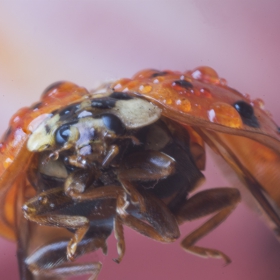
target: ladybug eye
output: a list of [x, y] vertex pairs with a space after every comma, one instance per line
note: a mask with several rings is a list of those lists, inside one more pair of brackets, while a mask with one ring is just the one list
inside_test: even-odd
[[65, 144], [68, 140], [70, 136], [70, 125], [66, 124], [68, 125], [64, 125], [57, 129], [55, 133], [55, 140], [57, 144], [61, 145]]
[[258, 126], [259, 128], [259, 124], [258, 120], [254, 114], [254, 110], [252, 106], [249, 104], [243, 101], [237, 101], [237, 102], [233, 104], [234, 108], [237, 110], [241, 117], [244, 123], [249, 126], [257, 128]]
[[125, 132], [125, 128], [121, 120], [116, 116], [112, 114], [103, 114], [102, 116], [102, 120], [107, 129], [112, 130], [115, 134], [120, 135], [124, 133]]

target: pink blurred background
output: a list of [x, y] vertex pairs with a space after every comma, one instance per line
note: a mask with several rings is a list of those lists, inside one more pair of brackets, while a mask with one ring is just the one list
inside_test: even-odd
[[[216, 69], [221, 76], [226, 78], [231, 86], [242, 92], [264, 99], [276, 122], [280, 123], [279, 101], [280, 39], [280, 2], [272, 0], [259, 1], [249, 0], [238, 1], [234, 0], [158, 1], [103, 1], [14, 1], [0, 1], [0, 130], [2, 134], [7, 127], [9, 119], [17, 109], [37, 101], [43, 89], [51, 83], [58, 80], [68, 80], [91, 89], [103, 81], [132, 76], [136, 72], [144, 68], [170, 69], [182, 71], [202, 65], [208, 65]], [[232, 264], [224, 267], [222, 261], [202, 259], [181, 250], [178, 243], [167, 245], [157, 243], [136, 233], [129, 229], [125, 230], [127, 252], [121, 264], [117, 265], [112, 260], [116, 255], [116, 243], [114, 237], [109, 238], [109, 256], [102, 257], [103, 267], [99, 280], [154, 279], [168, 280], [173, 279], [250, 279], [259, 280], [264, 279], [275, 280], [280, 278], [280, 245], [266, 226], [259, 219], [256, 214], [241, 203], [233, 214], [217, 229], [202, 240], [200, 244], [222, 250], [232, 258]], [[16, 245], [0, 238], [0, 279], [17, 280]], [[224, 186], [229, 185], [213, 162], [209, 159], [206, 175], [208, 179], [206, 187]], [[182, 230], [182, 237], [198, 226], [202, 221], [183, 225]]]

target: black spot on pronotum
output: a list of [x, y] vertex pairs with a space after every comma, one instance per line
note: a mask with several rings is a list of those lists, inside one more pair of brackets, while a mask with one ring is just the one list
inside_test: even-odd
[[133, 98], [128, 94], [129, 93], [124, 92], [114, 92], [109, 96], [112, 98], [120, 100], [129, 100]]
[[149, 77], [154, 78], [161, 76], [164, 76], [168, 74], [168, 72], [166, 71], [159, 71], [154, 73]]
[[70, 105], [66, 107], [59, 112], [60, 117], [73, 115], [80, 107], [80, 104], [74, 104]]
[[46, 125], [45, 128], [47, 134], [49, 134], [51, 131], [51, 129], [49, 125]]
[[103, 98], [99, 98], [93, 99], [92, 98], [91, 105], [93, 108], [106, 109], [110, 109], [114, 107], [117, 100], [113, 98], [107, 97]]
[[242, 119], [243, 123], [251, 127], [258, 128], [260, 127], [258, 120], [254, 114], [254, 110], [252, 106], [246, 102], [241, 100], [242, 101], [238, 101], [233, 104], [234, 108], [237, 110], [240, 115]]
[[188, 90], [193, 88], [193, 87], [192, 83], [189, 82], [185, 80], [177, 80], [175, 81], [174, 81], [172, 85], [176, 85], [179, 86]]
[[102, 120], [107, 129], [111, 130], [112, 131], [117, 135], [122, 135], [125, 131], [125, 127], [121, 120], [116, 116], [112, 114], [104, 114], [100, 117], [102, 117]]
[[55, 89], [56, 88], [57, 88], [62, 84], [66, 82], [64, 81], [60, 81], [53, 83], [50, 85], [43, 91], [42, 96], [42, 97], [48, 93], [49, 92]]

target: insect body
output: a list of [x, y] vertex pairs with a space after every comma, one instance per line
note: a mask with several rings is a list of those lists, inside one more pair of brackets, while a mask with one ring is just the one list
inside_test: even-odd
[[251, 193], [269, 221], [277, 235], [280, 228], [279, 208], [280, 204], [280, 193], [277, 187], [279, 164], [280, 140], [278, 128], [262, 108], [260, 101], [253, 101], [227, 86], [212, 68], [202, 67], [190, 72], [182, 73], [166, 71], [147, 70], [140, 72], [131, 79], [124, 79], [105, 85], [92, 93], [71, 83], [54, 84], [45, 91], [40, 102], [30, 108], [22, 109], [13, 118], [1, 144], [0, 187], [1, 210], [0, 215], [1, 235], [18, 241], [19, 266], [22, 279], [33, 279], [37, 276], [48, 277], [67, 277], [82, 273], [91, 274], [91, 279], [95, 279], [101, 268], [101, 263], [76, 263], [75, 258], [100, 248], [107, 253], [106, 240], [113, 231], [117, 239], [118, 257], [114, 260], [120, 263], [125, 253], [123, 226], [125, 225], [157, 241], [169, 243], [180, 237], [179, 224], [210, 214], [215, 215], [203, 225], [182, 240], [182, 247], [186, 250], [201, 256], [222, 258], [229, 264], [230, 258], [221, 251], [196, 246], [196, 242], [226, 219], [240, 201], [239, 191], [234, 188], [220, 188], [202, 191], [190, 196], [205, 178], [202, 173], [205, 163], [204, 141], [228, 163]]

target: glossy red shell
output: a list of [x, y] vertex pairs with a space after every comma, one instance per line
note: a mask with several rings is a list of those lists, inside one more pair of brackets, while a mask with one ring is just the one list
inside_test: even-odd
[[[224, 130], [226, 126], [229, 133], [232, 128], [233, 133], [242, 134], [242, 131], [250, 131], [254, 132], [257, 130], [243, 124], [238, 112], [231, 106], [237, 101], [243, 100], [254, 106], [255, 113], [258, 117], [261, 123], [261, 132], [265, 134], [269, 134], [279, 140], [278, 128], [262, 108], [263, 104], [250, 99], [248, 95], [244, 95], [233, 89], [227, 86], [226, 80], [219, 77], [215, 71], [209, 67], [201, 67], [191, 71], [187, 71], [183, 73], [167, 71], [160, 72], [153, 70], [145, 70], [138, 73], [131, 79], [123, 79], [118, 81], [113, 84], [113, 88], [117, 91], [131, 91], [140, 96], [144, 96], [161, 107], [168, 117], [173, 114], [183, 122], [187, 122], [191, 125], [207, 125], [216, 129]], [[159, 74], [164, 72], [164, 76]]]
[[[208, 67], [201, 67], [192, 71], [188, 71], [183, 73], [168, 71], [145, 70], [138, 73], [131, 79], [121, 79], [110, 85], [115, 91], [128, 91], [133, 93], [137, 96], [144, 97], [160, 107], [164, 115], [182, 124], [189, 130], [194, 141], [203, 145], [203, 140], [215, 151], [225, 159], [246, 185], [247, 179], [259, 184], [269, 197], [280, 209], [280, 188], [276, 187], [280, 180], [280, 138], [277, 126], [270, 117], [262, 108], [263, 104], [261, 100], [250, 100], [248, 95], [244, 95], [229, 87], [224, 79], [220, 78], [214, 70]], [[32, 158], [32, 154], [26, 149], [26, 141], [34, 129], [53, 111], [72, 103], [81, 101], [89, 92], [85, 89], [68, 82], [50, 87], [45, 91], [37, 105], [19, 110], [12, 118], [10, 122], [10, 127], [0, 146], [0, 202], [3, 207], [0, 213], [0, 234], [11, 239], [15, 239], [15, 224], [17, 195], [21, 186], [25, 170]], [[252, 105], [260, 126], [256, 128], [244, 124], [237, 111], [231, 105], [241, 100]]]
[[[180, 123], [194, 128], [206, 143], [215, 151], [222, 156], [237, 174], [250, 191], [264, 192], [277, 206], [277, 212], [280, 208], [280, 190], [278, 186], [280, 179], [280, 139], [279, 128], [271, 118], [270, 114], [263, 110], [263, 100], [251, 100], [248, 94], [242, 94], [227, 86], [226, 80], [219, 77], [217, 73], [210, 67], [201, 67], [191, 71], [187, 71], [183, 73], [167, 71], [145, 70], [138, 73], [131, 79], [123, 79], [116, 82], [111, 86], [117, 91], [129, 91], [146, 98], [161, 108], [164, 115]], [[252, 106], [260, 127], [252, 127], [244, 123], [232, 104], [238, 101], [244, 101]], [[273, 223], [277, 223], [277, 227], [280, 228], [279, 217], [274, 213]]]

